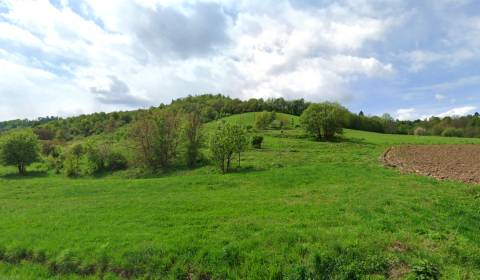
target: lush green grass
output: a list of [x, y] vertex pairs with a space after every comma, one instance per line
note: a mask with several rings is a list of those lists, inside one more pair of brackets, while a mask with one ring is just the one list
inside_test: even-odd
[[[406, 271], [400, 278], [413, 279], [414, 275], [409, 269], [426, 259], [441, 271], [443, 279], [480, 279], [480, 227], [479, 188], [455, 182], [442, 182], [429, 178], [403, 174], [380, 165], [378, 159], [387, 146], [410, 143], [425, 144], [480, 143], [477, 139], [385, 135], [347, 130], [342, 140], [334, 143], [316, 142], [304, 137], [300, 130], [262, 131], [265, 136], [264, 149], [246, 151], [242, 167], [236, 172], [223, 176], [207, 165], [192, 171], [184, 170], [150, 179], [122, 179], [115, 175], [99, 179], [69, 179], [38, 172], [25, 179], [10, 175], [15, 169], [3, 168], [0, 173], [0, 278], [15, 279], [78, 278], [83, 275], [94, 278], [114, 279], [129, 276], [163, 279], [184, 279], [190, 277], [201, 279], [308, 279], [301, 277], [329, 273], [336, 279], [385, 279], [394, 271]], [[226, 120], [246, 124], [253, 122], [253, 114], [231, 117]], [[209, 124], [206, 129], [211, 130], [215, 124]]]

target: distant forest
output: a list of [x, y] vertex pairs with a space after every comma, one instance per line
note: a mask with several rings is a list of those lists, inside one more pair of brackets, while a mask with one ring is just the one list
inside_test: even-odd
[[[0, 132], [18, 128], [32, 128], [41, 140], [55, 140], [67, 141], [79, 137], [85, 137], [98, 134], [113, 132], [134, 120], [138, 114], [145, 110], [105, 113], [96, 113], [66, 118], [54, 117], [46, 117], [35, 120], [13, 120], [0, 122]], [[404, 121], [396, 120], [388, 114], [380, 116], [367, 116], [363, 112], [355, 113], [350, 112], [344, 127], [354, 129], [381, 133], [449, 136], [462, 137], [480, 137], [480, 115], [476, 113], [472, 115], [457, 117], [446, 117], [442, 118], [432, 117], [426, 120]], [[169, 105], [163, 104], [157, 107], [152, 107], [146, 110], [151, 111], [159, 110], [167, 108], [171, 110], [181, 110], [185, 112], [200, 111], [203, 123], [228, 116], [247, 112], [270, 111], [285, 113], [299, 116], [311, 103], [303, 99], [287, 100], [280, 98], [240, 100], [221, 95], [206, 94], [197, 96], [190, 96], [174, 100]]]

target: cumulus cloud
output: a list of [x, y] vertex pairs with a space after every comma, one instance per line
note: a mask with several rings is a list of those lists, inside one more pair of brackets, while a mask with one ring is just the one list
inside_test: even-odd
[[147, 100], [134, 96], [130, 94], [130, 89], [126, 83], [120, 80], [115, 76], [109, 76], [111, 81], [108, 88], [99, 88], [93, 87], [89, 89], [101, 103], [110, 104], [114, 104], [137, 105], [143, 105], [148, 102]]
[[396, 112], [396, 119], [401, 120], [412, 120], [418, 117], [418, 115], [415, 108], [404, 108], [402, 109], [398, 109]]
[[437, 115], [438, 117], [455, 116], [463, 116], [471, 113], [477, 108], [474, 106], [465, 106], [461, 107], [453, 108], [445, 112], [441, 113]]
[[[343, 102], [354, 107], [375, 95], [371, 110], [393, 111], [397, 108], [420, 108], [413, 104], [394, 102], [404, 100], [402, 88], [407, 88], [433, 96], [438, 92], [452, 97], [452, 91], [478, 84], [478, 80], [467, 72], [449, 77], [453, 82], [446, 81], [445, 77], [421, 77], [422, 73], [434, 67], [459, 67], [479, 59], [480, 21], [478, 17], [466, 15], [470, 2], [452, 6], [438, 4], [438, 1], [427, 1], [424, 6], [405, 1], [393, 0], [387, 4], [382, 1], [353, 0], [321, 1], [299, 0], [262, 1], [204, 0], [200, 1], [186, 0], [55, 0], [2, 0], [0, 4], [0, 58], [12, 73], [0, 77], [1, 107], [18, 109], [3, 109], [0, 118], [28, 117], [69, 112], [129, 109], [157, 104], [190, 94], [217, 92], [240, 98], [267, 97], [304, 98], [314, 101], [330, 100]], [[18, 107], [18, 98], [11, 95], [15, 88], [15, 83], [20, 83], [22, 106]], [[34, 100], [41, 97], [49, 106], [36, 107]], [[397, 115], [407, 118], [410, 110], [405, 109]], [[423, 102], [418, 95], [409, 102]], [[385, 100], [394, 105], [384, 107]]]

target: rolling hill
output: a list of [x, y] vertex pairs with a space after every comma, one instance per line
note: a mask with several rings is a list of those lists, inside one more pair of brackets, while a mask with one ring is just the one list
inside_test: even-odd
[[[179, 170], [153, 178], [130, 179], [128, 172], [119, 172], [99, 178], [68, 179], [45, 172], [40, 164], [30, 176], [23, 178], [11, 175], [13, 169], [2, 167], [0, 171], [0, 279], [96, 279], [100, 277], [107, 279], [141, 278], [158, 279], [415, 279], [415, 275], [438, 269], [444, 279], [480, 279], [480, 224], [478, 202], [479, 187], [451, 181], [438, 181], [431, 178], [405, 174], [385, 167], [378, 160], [387, 147], [403, 144], [480, 144], [480, 139], [395, 135], [348, 130], [335, 142], [316, 142], [310, 139], [297, 127], [298, 117], [282, 114], [294, 122], [290, 129], [254, 132], [266, 137], [262, 150], [248, 149], [238, 172], [222, 175], [208, 165], [192, 170]], [[219, 121], [253, 125], [254, 112], [227, 117]], [[206, 133], [216, 126], [216, 122], [205, 125]], [[320, 278], [327, 274], [332, 278]]]

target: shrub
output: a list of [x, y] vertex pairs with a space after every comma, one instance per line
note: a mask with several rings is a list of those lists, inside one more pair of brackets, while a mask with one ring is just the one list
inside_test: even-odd
[[256, 148], [257, 149], [261, 149], [262, 144], [263, 142], [263, 138], [264, 140], [263, 136], [258, 135], [254, 135], [256, 136], [253, 136], [251, 141], [252, 147]]
[[55, 137], [55, 132], [49, 129], [43, 128], [36, 128], [34, 131], [34, 132], [38, 137], [39, 140], [53, 140]]
[[430, 262], [425, 260], [424, 260], [413, 266], [412, 271], [415, 275], [415, 279], [418, 280], [435, 280], [440, 279], [440, 272], [436, 266]]
[[463, 135], [463, 130], [458, 128], [448, 127], [442, 132], [442, 136], [447, 137], [462, 137]]
[[421, 127], [417, 127], [416, 129], [415, 127], [414, 134], [414, 135], [421, 136], [423, 136], [427, 134], [427, 132], [425, 128]]
[[123, 170], [127, 168], [128, 166], [128, 162], [125, 156], [119, 152], [113, 151], [112, 150], [110, 154], [109, 152], [107, 159], [106, 157], [105, 166], [106, 170], [111, 171]]
[[265, 112], [257, 113], [255, 116], [255, 127], [258, 129], [267, 129], [270, 125], [275, 119], [275, 112], [271, 112], [263, 111]]
[[346, 122], [348, 115], [348, 110], [337, 103], [332, 103], [327, 102], [323, 103], [310, 105], [301, 115], [301, 122], [306, 132], [314, 136], [318, 140], [324, 139], [328, 140], [332, 138], [337, 134], [342, 133], [342, 129]]
[[8, 165], [17, 166], [19, 174], [25, 174], [27, 166], [32, 163], [38, 161], [39, 157], [39, 144], [37, 136], [30, 130], [25, 130], [23, 131], [15, 131], [8, 134], [4, 136], [0, 139], [0, 160], [3, 164]]
[[119, 152], [111, 150], [111, 144], [106, 142], [102, 143], [94, 142], [88, 142], [85, 149], [86, 153], [86, 157], [88, 162], [88, 173], [92, 174], [105, 171], [113, 171], [126, 169], [128, 165], [128, 162], [124, 155]]
[[80, 158], [82, 157], [83, 153], [83, 146], [80, 144], [75, 144], [69, 148], [65, 154], [65, 157], [63, 165], [65, 173], [68, 177], [75, 177], [81, 174], [80, 165]]
[[180, 121], [179, 114], [175, 112], [163, 110], [164, 111], [146, 113], [140, 116], [131, 126], [129, 132], [129, 137], [136, 151], [137, 159], [140, 164], [147, 168], [154, 170], [161, 168], [168, 168], [176, 157], [178, 142], [179, 144]]

